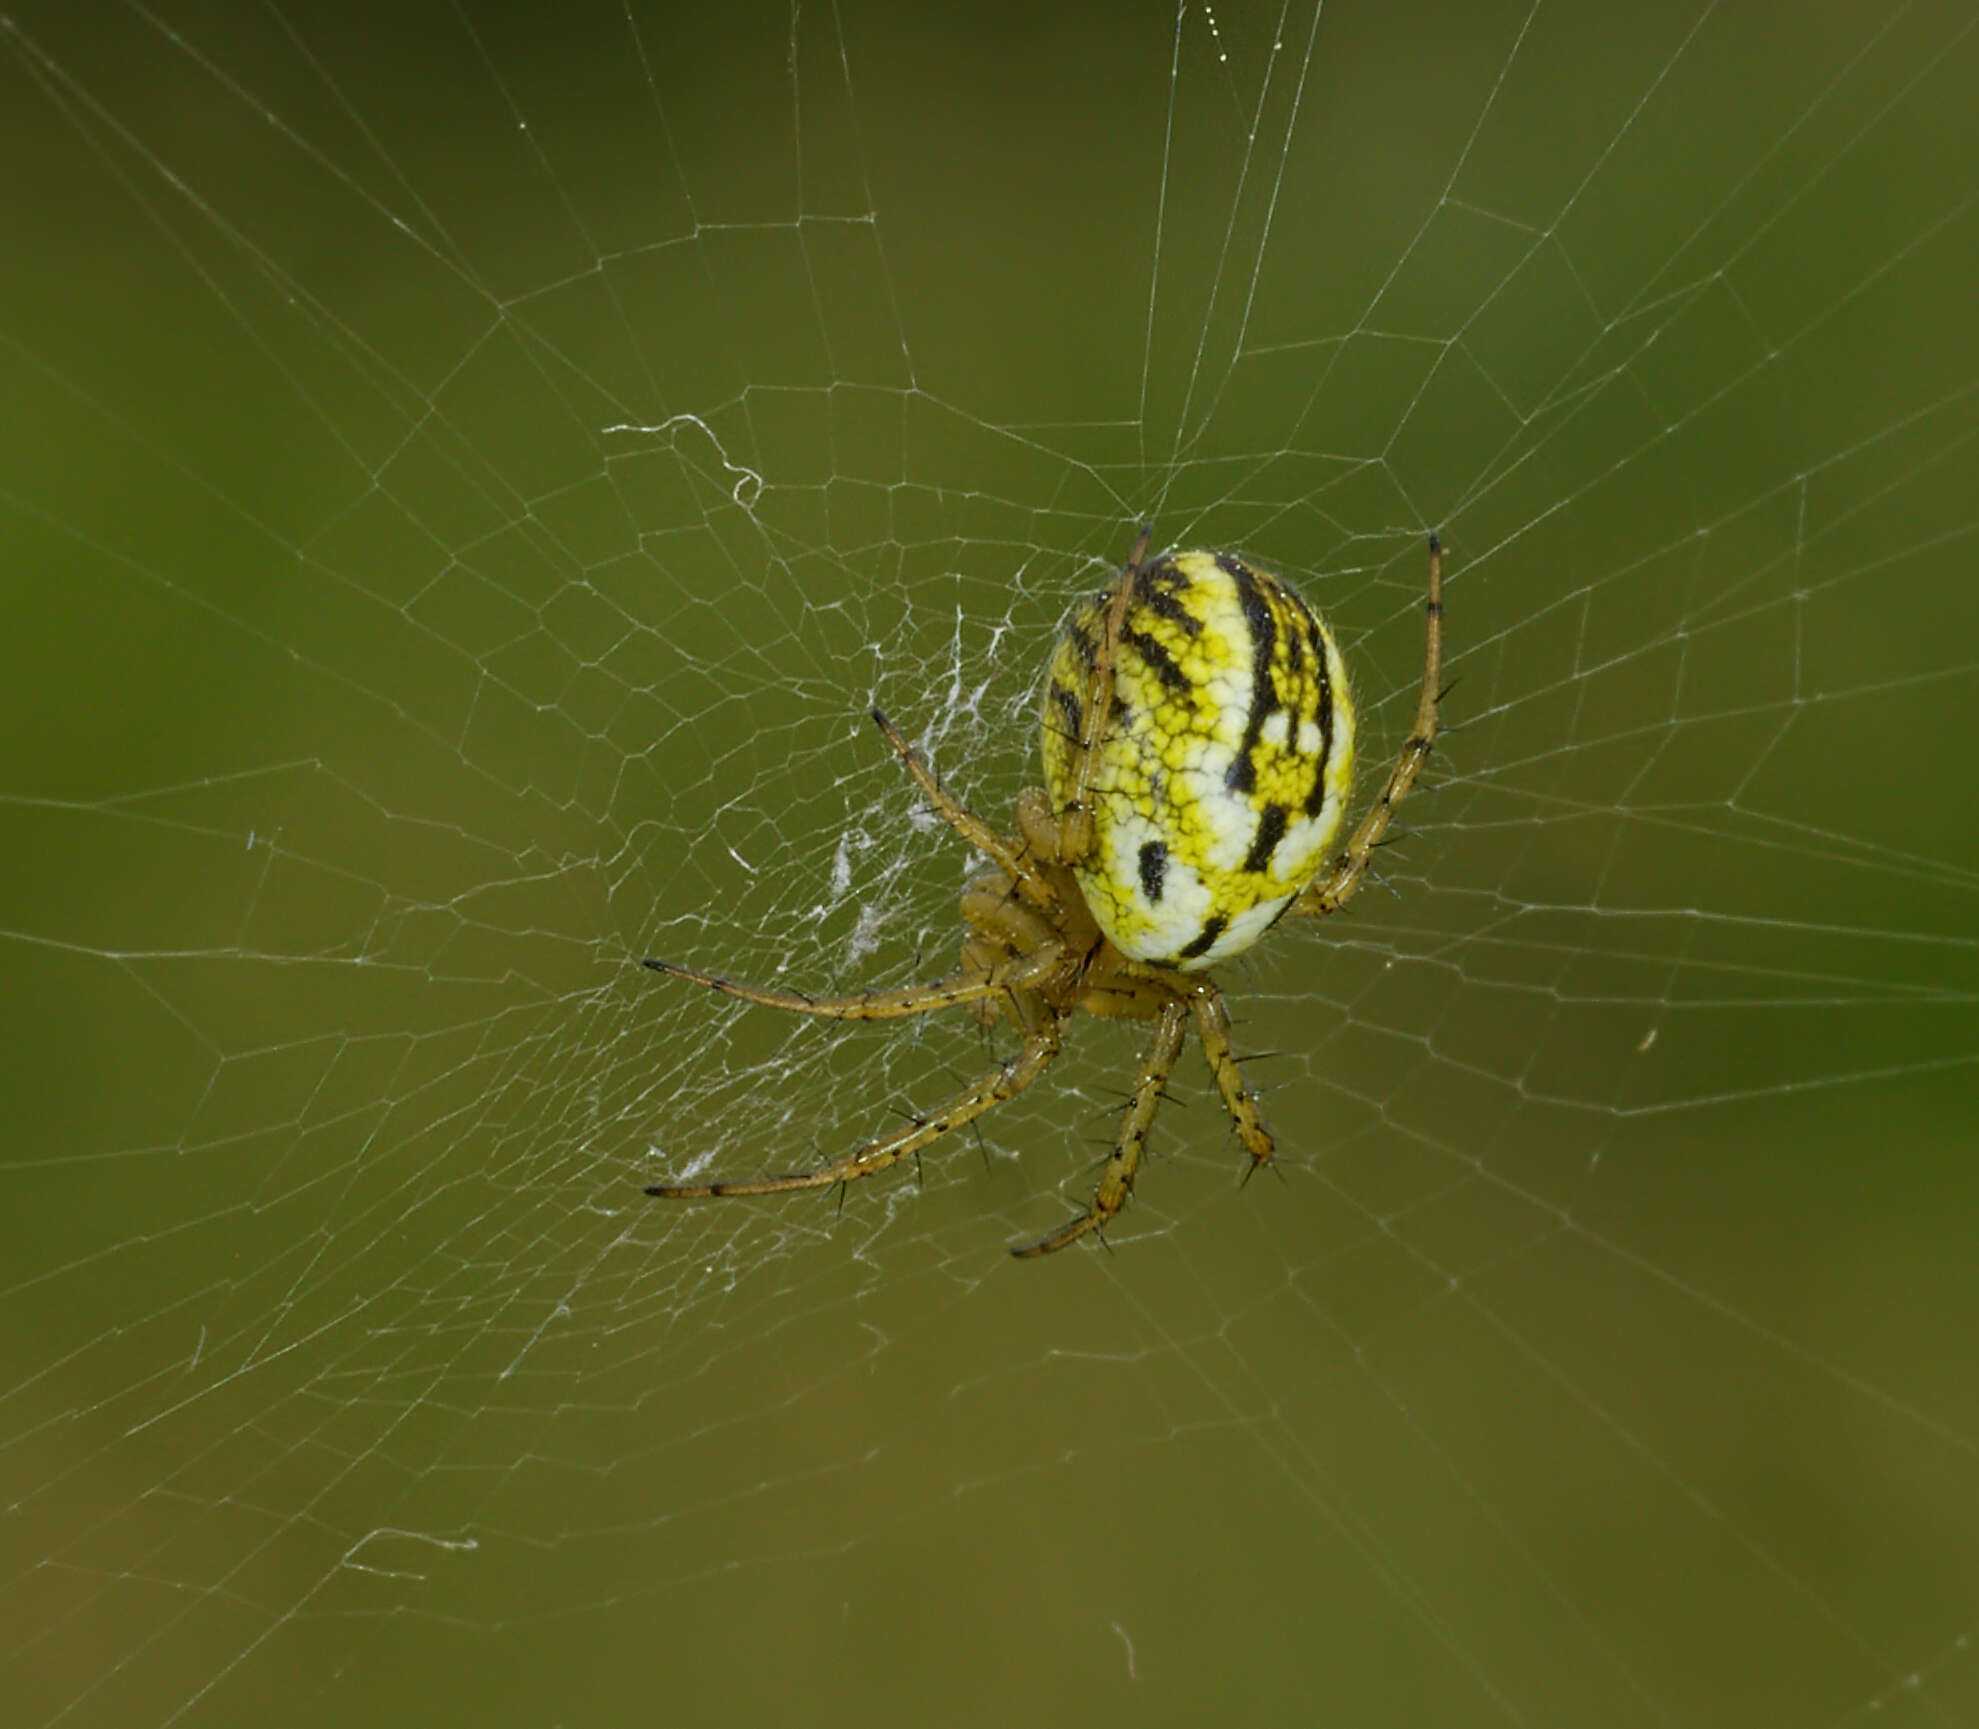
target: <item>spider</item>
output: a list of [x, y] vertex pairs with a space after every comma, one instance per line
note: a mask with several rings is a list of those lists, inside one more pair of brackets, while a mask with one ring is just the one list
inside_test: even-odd
[[911, 1156], [1029, 1087], [1060, 1053], [1064, 1021], [1078, 1013], [1155, 1022], [1110, 1156], [1087, 1208], [1041, 1238], [1011, 1248], [1019, 1258], [1052, 1253], [1104, 1227], [1128, 1201], [1158, 1103], [1192, 1020], [1220, 1096], [1250, 1161], [1245, 1180], [1273, 1157], [1274, 1143], [1235, 1059], [1223, 996], [1204, 969], [1250, 947], [1279, 917], [1337, 912], [1355, 893], [1399, 803], [1413, 787], [1436, 739], [1442, 632], [1441, 542], [1430, 536], [1425, 669], [1413, 726], [1378, 798], [1338, 853], [1328, 851], [1343, 821], [1353, 770], [1354, 713], [1342, 657], [1329, 629], [1289, 586], [1231, 554], [1184, 550], [1146, 561], [1152, 527], [1143, 527], [1124, 571], [1078, 612], [1057, 641], [1046, 685], [1041, 742], [1046, 785], [1019, 793], [1009, 836], [961, 805], [884, 712], [871, 716], [921, 793], [950, 828], [992, 865], [960, 897], [964, 932], [957, 970], [931, 982], [834, 998], [768, 989], [650, 957], [645, 967], [764, 1007], [845, 1020], [880, 1020], [963, 1006], [988, 1027], [1007, 1020], [1021, 1041], [1017, 1052], [924, 1116], [806, 1172], [650, 1186], [645, 1193], [671, 1199], [762, 1195], [847, 1184]]

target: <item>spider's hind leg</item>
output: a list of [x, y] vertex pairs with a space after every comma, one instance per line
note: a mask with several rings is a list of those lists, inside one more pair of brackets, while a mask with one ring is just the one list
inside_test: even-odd
[[1220, 989], [1205, 979], [1191, 993], [1198, 1033], [1223, 1103], [1252, 1162], [1245, 1175], [1245, 1180], [1274, 1156], [1275, 1143], [1257, 1108], [1256, 1095], [1248, 1089], [1232, 1045], [1230, 1020]]
[[1190, 1011], [1182, 997], [1174, 997], [1161, 1007], [1155, 1032], [1134, 1085], [1116, 1144], [1105, 1166], [1088, 1208], [1045, 1236], [1010, 1249], [1014, 1257], [1027, 1258], [1054, 1252], [1101, 1228], [1123, 1208], [1130, 1194], [1152, 1120], [1167, 1080], [1180, 1053]]
[[1020, 1051], [932, 1111], [838, 1159], [807, 1171], [704, 1183], [650, 1185], [643, 1192], [659, 1198], [685, 1199], [767, 1195], [803, 1189], [834, 1187], [875, 1173], [929, 1146], [955, 1128], [971, 1122], [1028, 1087], [1056, 1057], [1060, 1048], [1058, 1020], [1042, 1002], [1033, 1002], [1029, 1035]]

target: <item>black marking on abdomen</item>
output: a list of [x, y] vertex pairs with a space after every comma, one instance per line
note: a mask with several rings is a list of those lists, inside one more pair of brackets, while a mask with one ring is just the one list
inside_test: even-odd
[[1177, 960], [1197, 959], [1211, 949], [1223, 933], [1228, 923], [1227, 915], [1217, 913], [1207, 920], [1199, 935], [1177, 953]]
[[1173, 624], [1191, 639], [1199, 637], [1204, 625], [1181, 601], [1178, 591], [1187, 581], [1173, 565], [1162, 563], [1142, 569], [1136, 584], [1136, 601], [1151, 613]]
[[1321, 624], [1300, 601], [1312, 631], [1312, 645], [1315, 661], [1315, 721], [1320, 733], [1320, 746], [1314, 771], [1314, 779], [1305, 802], [1304, 815], [1316, 816], [1324, 806], [1327, 794], [1327, 774], [1335, 733], [1335, 719], [1329, 660], [1326, 651], [1326, 641]]
[[1132, 647], [1163, 687], [1175, 695], [1187, 694], [1192, 688], [1188, 677], [1163, 644], [1145, 632], [1132, 627], [1122, 629], [1121, 640]]
[[1062, 684], [1053, 681], [1050, 687], [1050, 699], [1064, 718], [1067, 736], [1075, 741], [1080, 736], [1082, 721], [1082, 708], [1078, 697]]
[[1253, 842], [1242, 867], [1246, 872], [1261, 873], [1269, 869], [1272, 856], [1287, 830], [1288, 814], [1283, 805], [1273, 802], [1265, 806]]
[[1150, 904], [1158, 905], [1162, 898], [1168, 854], [1167, 846], [1159, 841], [1147, 841], [1141, 846], [1138, 853], [1139, 878], [1144, 895]]
[[1330, 682], [1322, 659], [1318, 684], [1316, 723], [1320, 733], [1320, 747], [1314, 770], [1314, 777], [1304, 805], [1304, 814], [1308, 817], [1317, 816], [1324, 806], [1327, 796], [1327, 772], [1334, 738], [1334, 719]]
[[1253, 688], [1243, 739], [1225, 777], [1228, 789], [1247, 795], [1257, 785], [1255, 755], [1265, 719], [1280, 706], [1271, 674], [1277, 639], [1277, 622], [1253, 572], [1231, 555], [1218, 553], [1216, 562], [1237, 587], [1239, 600], [1252, 640]]

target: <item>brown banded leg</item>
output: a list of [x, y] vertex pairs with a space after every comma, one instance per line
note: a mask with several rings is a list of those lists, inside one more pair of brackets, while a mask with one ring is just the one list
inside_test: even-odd
[[1239, 1139], [1253, 1160], [1245, 1179], [1275, 1154], [1274, 1142], [1257, 1109], [1255, 1096], [1246, 1086], [1232, 1046], [1230, 1022], [1221, 991], [1205, 980], [1192, 991], [1190, 998], [1203, 1048], [1221, 1097], [1237, 1129]]
[[785, 1011], [848, 1020], [875, 1020], [910, 1016], [999, 996], [1012, 986], [1004, 977], [960, 971], [930, 982], [839, 997], [821, 997], [757, 986], [651, 957], [642, 962], [644, 967], [752, 1003]]
[[1424, 679], [1412, 728], [1378, 800], [1361, 821], [1328, 877], [1302, 892], [1295, 911], [1307, 916], [1322, 916], [1337, 910], [1353, 895], [1363, 878], [1375, 847], [1381, 843], [1396, 808], [1413, 788], [1432, 749], [1436, 735], [1442, 641], [1441, 545], [1437, 535], [1429, 538], [1430, 570], [1426, 603], [1427, 637]]
[[704, 1183], [650, 1185], [644, 1193], [661, 1198], [702, 1198], [763, 1195], [830, 1186], [863, 1178], [916, 1154], [953, 1129], [971, 1121], [1028, 1087], [1060, 1052], [1058, 1020], [1040, 999], [1025, 1005], [1032, 1030], [1019, 1052], [923, 1117], [836, 1160], [804, 1172]]
[[1190, 1012], [1182, 998], [1170, 998], [1160, 1010], [1155, 1031], [1136, 1080], [1116, 1144], [1099, 1179], [1091, 1204], [1085, 1211], [1038, 1240], [1011, 1248], [1014, 1256], [1026, 1258], [1055, 1252], [1093, 1231], [1099, 1230], [1122, 1209], [1128, 1199], [1162, 1090], [1180, 1053]]
[[650, 956], [638, 964], [723, 994], [797, 1015], [820, 1015], [832, 1021], [895, 1021], [904, 1015], [925, 1015], [1027, 989], [1066, 963], [1060, 948], [1043, 948], [985, 969], [966, 967], [923, 985], [898, 985], [886, 991], [864, 991], [852, 997], [812, 997], [803, 991], [777, 991]]
[[1128, 563], [1116, 583], [1090, 667], [1075, 746], [1072, 798], [1057, 815], [1059, 834], [1059, 862], [1074, 866], [1088, 857], [1094, 837], [1093, 799], [1098, 749], [1110, 723], [1115, 692], [1114, 663], [1143, 560], [1151, 540], [1152, 524], [1143, 524]]

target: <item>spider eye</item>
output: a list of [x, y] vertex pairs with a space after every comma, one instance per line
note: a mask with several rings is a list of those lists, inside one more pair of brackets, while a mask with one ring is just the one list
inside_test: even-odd
[[[1129, 958], [1194, 971], [1247, 949], [1315, 877], [1339, 832], [1352, 778], [1354, 715], [1344, 665], [1328, 627], [1290, 586], [1232, 554], [1195, 550], [1158, 557], [1119, 579], [1132, 584], [1111, 656], [1112, 697], [1104, 731], [1091, 745], [1091, 843], [1075, 868], [1082, 891], [1104, 933]], [[1101, 675], [1116, 587], [1083, 606], [1058, 639], [1046, 685], [1042, 737], [1046, 785], [1056, 812], [1075, 803], [1085, 722]]]

